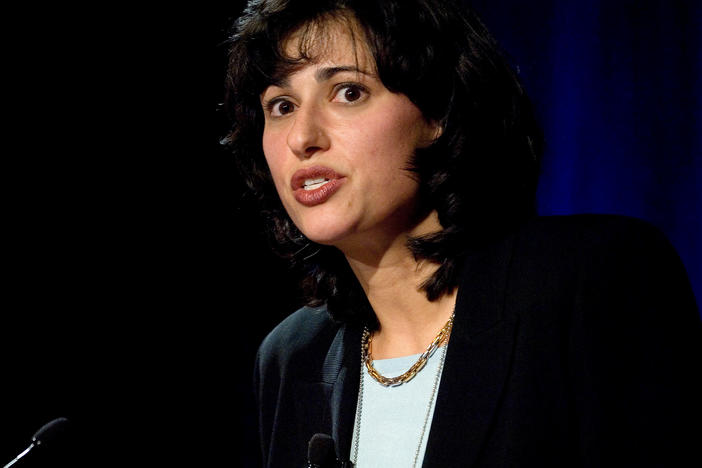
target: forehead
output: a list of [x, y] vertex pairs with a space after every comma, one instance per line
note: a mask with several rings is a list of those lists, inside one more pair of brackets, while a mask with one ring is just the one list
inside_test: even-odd
[[304, 66], [331, 63], [338, 65], [352, 66], [370, 73], [376, 73], [376, 64], [363, 32], [355, 20], [344, 17], [335, 17], [307, 23], [292, 31], [283, 41], [281, 45], [281, 54], [284, 58], [284, 63], [279, 65], [276, 75], [277, 80], [283, 80]]

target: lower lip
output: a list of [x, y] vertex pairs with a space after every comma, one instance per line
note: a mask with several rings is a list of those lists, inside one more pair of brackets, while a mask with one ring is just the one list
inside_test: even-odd
[[296, 200], [303, 205], [308, 206], [313, 206], [321, 204], [325, 202], [343, 185], [346, 180], [344, 177], [339, 179], [333, 179], [322, 186], [313, 190], [306, 190], [303, 188], [296, 189], [293, 193]]

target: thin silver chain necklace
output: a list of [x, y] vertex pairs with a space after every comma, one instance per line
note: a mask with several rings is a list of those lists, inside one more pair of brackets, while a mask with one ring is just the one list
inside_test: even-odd
[[[422, 444], [428, 424], [431, 411], [436, 395], [445, 360], [448, 344], [448, 335], [441, 351], [441, 359], [436, 372], [429, 401], [417, 447], [415, 451], [412, 467], [416, 468]], [[366, 357], [366, 348], [362, 344], [361, 349], [361, 357], [360, 376], [359, 391], [355, 423], [355, 441], [353, 449], [353, 456], [352, 463], [357, 466], [360, 441], [361, 424], [364, 382], [364, 366], [363, 362]]]

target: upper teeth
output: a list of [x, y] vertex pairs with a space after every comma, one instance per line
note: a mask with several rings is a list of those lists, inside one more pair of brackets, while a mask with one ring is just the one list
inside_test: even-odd
[[329, 180], [324, 178], [325, 177], [319, 177], [321, 178], [310, 179], [306, 179], [304, 182], [303, 188], [306, 190], [313, 190], [320, 187], [326, 183], [330, 181]]

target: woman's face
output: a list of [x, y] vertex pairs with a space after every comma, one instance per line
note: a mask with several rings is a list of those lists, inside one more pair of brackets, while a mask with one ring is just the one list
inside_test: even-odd
[[[357, 40], [355, 49], [347, 27], [328, 23], [325, 36], [317, 42], [324, 45], [317, 55], [317, 59], [296, 69], [279, 83], [268, 87], [260, 96], [265, 116], [263, 148], [277, 191], [289, 216], [305, 236], [318, 243], [337, 246], [342, 249], [362, 246], [371, 239], [398, 236], [411, 230], [416, 222], [414, 218], [418, 185], [406, 168], [416, 149], [430, 144], [437, 132], [437, 127], [427, 122], [417, 107], [404, 95], [390, 92], [377, 77], [373, 58], [362, 41]], [[293, 57], [299, 46], [294, 34], [285, 46]]]

